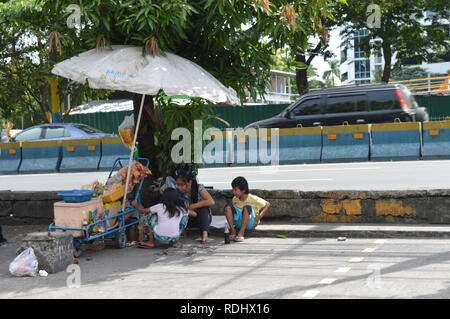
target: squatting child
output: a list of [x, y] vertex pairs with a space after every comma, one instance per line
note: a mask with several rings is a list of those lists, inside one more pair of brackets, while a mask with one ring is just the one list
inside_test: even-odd
[[155, 247], [156, 242], [167, 243], [172, 244], [173, 247], [181, 247], [180, 237], [188, 222], [188, 216], [194, 217], [198, 215], [193, 211], [189, 211], [185, 206], [184, 202], [180, 200], [178, 192], [173, 188], [168, 188], [163, 192], [162, 199], [162, 203], [153, 206], [149, 208], [143, 208], [138, 205], [137, 201], [133, 201], [133, 206], [136, 207], [139, 212], [143, 213], [148, 222], [149, 227], [148, 232], [149, 239], [145, 242], [139, 242], [137, 247], [144, 248], [151, 248]]
[[238, 242], [244, 241], [245, 230], [252, 230], [256, 228], [265, 214], [269, 211], [270, 204], [269, 202], [255, 195], [249, 194], [249, 188], [247, 180], [243, 177], [240, 176], [235, 178], [232, 182], [232, 189], [234, 196], [231, 203], [227, 204], [224, 209], [227, 221], [230, 228], [230, 240]]

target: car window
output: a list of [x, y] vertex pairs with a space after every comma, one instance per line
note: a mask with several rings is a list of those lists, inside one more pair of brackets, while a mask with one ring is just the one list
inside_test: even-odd
[[359, 112], [367, 112], [368, 110], [367, 96], [364, 94], [360, 95], [355, 95], [354, 97], [356, 105], [356, 111]]
[[294, 115], [297, 116], [312, 115], [316, 115], [321, 113], [320, 104], [320, 98], [312, 98], [314, 99], [309, 99], [302, 102], [293, 110]]
[[42, 128], [35, 128], [19, 133], [14, 139], [15, 141], [20, 142], [24, 142], [29, 141], [38, 140], [41, 138]]
[[81, 125], [77, 124], [79, 125], [73, 125], [77, 128], [88, 134], [103, 134], [105, 133], [95, 128], [85, 125]]
[[342, 95], [338, 96], [328, 96], [327, 99], [327, 113], [336, 113], [355, 112], [356, 108], [357, 98], [357, 96], [351, 95]]
[[[67, 133], [66, 132], [66, 128], [62, 127], [46, 127], [45, 136], [46, 139], [50, 139], [66, 137]], [[70, 134], [69, 135], [70, 137]]]
[[369, 106], [371, 111], [388, 110], [395, 109], [400, 107], [398, 103], [396, 95], [394, 90], [381, 90], [379, 91], [369, 91], [368, 94]]

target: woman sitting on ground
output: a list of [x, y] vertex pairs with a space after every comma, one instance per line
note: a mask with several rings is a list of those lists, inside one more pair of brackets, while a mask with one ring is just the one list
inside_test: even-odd
[[187, 208], [197, 213], [197, 217], [193, 218], [189, 218], [189, 222], [187, 229], [196, 227], [200, 227], [201, 236], [199, 239], [204, 244], [210, 243], [213, 240], [208, 238], [209, 229], [212, 219], [211, 207], [215, 204], [215, 202], [212, 197], [202, 184], [198, 184], [196, 177], [196, 173], [189, 169], [184, 169], [182, 170], [177, 170], [175, 173], [176, 182], [178, 190], [180, 191], [188, 203]]

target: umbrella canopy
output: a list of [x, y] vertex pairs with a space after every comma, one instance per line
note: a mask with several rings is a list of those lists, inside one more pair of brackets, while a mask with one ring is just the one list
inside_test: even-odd
[[118, 90], [150, 95], [156, 95], [161, 89], [168, 95], [184, 95], [192, 97], [201, 97], [214, 102], [236, 105], [241, 104], [235, 91], [226, 87], [201, 67], [190, 61], [174, 54], [168, 53], [164, 56], [143, 56], [141, 47], [132, 46], [114, 45], [111, 49], [98, 50], [94, 49], [59, 63], [54, 66], [52, 73], [81, 83], [88, 83], [91, 88]]
[[[145, 95], [156, 95], [161, 89], [168, 95], [184, 95], [192, 97], [201, 97], [216, 103], [239, 104], [239, 100], [233, 90], [227, 88], [202, 68], [191, 61], [170, 53], [163, 56], [143, 56], [141, 47], [116, 45], [109, 49], [99, 50], [93, 49], [59, 63], [53, 67], [52, 73], [81, 83], [87, 83], [91, 88], [117, 90], [132, 92], [142, 94], [141, 103], [137, 120], [133, 143], [131, 148], [129, 164], [125, 186], [127, 190], [130, 178], [132, 161], [143, 108]], [[126, 206], [127, 192], [125, 192], [122, 209], [124, 211]]]

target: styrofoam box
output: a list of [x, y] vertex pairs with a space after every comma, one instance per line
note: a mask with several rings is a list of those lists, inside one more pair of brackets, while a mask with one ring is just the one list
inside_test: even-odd
[[[55, 226], [64, 227], [82, 228], [83, 219], [86, 218], [88, 221], [89, 214], [89, 210], [93, 212], [96, 208], [99, 212], [103, 211], [103, 203], [101, 198], [97, 198], [90, 201], [79, 203], [66, 203], [63, 201], [54, 203], [54, 210]], [[84, 235], [82, 231], [78, 231], [70, 230], [74, 237], [79, 237]], [[62, 231], [61, 229], [56, 231]]]

